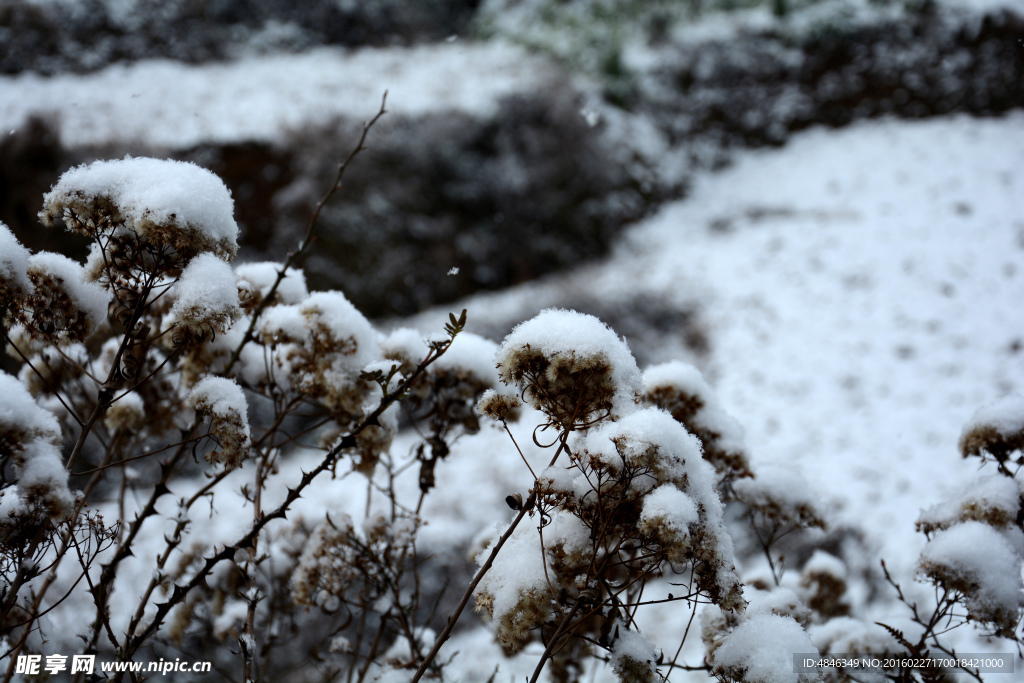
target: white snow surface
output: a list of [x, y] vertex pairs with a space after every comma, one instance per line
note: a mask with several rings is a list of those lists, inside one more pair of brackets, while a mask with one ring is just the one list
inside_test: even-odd
[[64, 173], [43, 199], [45, 205], [79, 196], [107, 198], [115, 204], [128, 225], [143, 235], [147, 223], [172, 224], [201, 234], [233, 255], [237, 250], [238, 227], [233, 217], [234, 203], [229, 191], [217, 175], [190, 162], [142, 157], [126, 157], [119, 160], [97, 161], [70, 169]]
[[171, 317], [187, 322], [201, 323], [220, 319], [227, 320], [234, 320], [240, 315], [238, 291], [235, 274], [227, 263], [211, 253], [201, 253], [193, 258], [183, 270], [176, 287], [176, 298], [170, 312]]
[[497, 113], [502, 97], [534, 89], [539, 80], [556, 78], [550, 63], [517, 47], [497, 41], [482, 44], [459, 42], [403, 48], [368, 48], [355, 51], [326, 47], [299, 54], [280, 54], [245, 58], [232, 62], [192, 66], [168, 60], [148, 60], [129, 65], [113, 65], [88, 76], [70, 74], [46, 77], [31, 73], [0, 78], [0, 130], [17, 130], [33, 115], [59, 120], [61, 144], [75, 147], [131, 142], [183, 150], [203, 143], [274, 142], [290, 132], [351, 116], [370, 118], [379, 108], [385, 89], [388, 93], [387, 109], [395, 115], [413, 117], [454, 110], [485, 118]]
[[792, 618], [771, 614], [754, 614], [736, 628], [714, 654], [714, 665], [745, 671], [743, 680], [753, 683], [797, 683], [801, 675], [795, 672], [793, 654], [804, 653], [817, 656], [818, 651], [803, 628]]

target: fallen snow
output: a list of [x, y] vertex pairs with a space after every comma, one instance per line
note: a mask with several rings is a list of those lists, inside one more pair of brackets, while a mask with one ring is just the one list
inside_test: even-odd
[[[708, 355], [697, 360], [724, 407], [743, 426], [755, 471], [774, 463], [798, 469], [816, 496], [827, 503], [830, 522], [862, 529], [892, 570], [911, 577], [924, 538], [913, 529], [919, 513], [977, 475], [977, 463], [961, 459], [956, 446], [962, 427], [979, 407], [1024, 388], [1024, 325], [1018, 313], [1024, 290], [1024, 113], [1016, 112], [1001, 118], [977, 119], [961, 116], [923, 121], [875, 120], [840, 130], [813, 129], [797, 136], [784, 148], [741, 153], [730, 169], [698, 177], [690, 197], [671, 205], [629, 230], [605, 262], [499, 293], [478, 295], [458, 303], [469, 310], [470, 327], [496, 328], [534, 315], [541, 307], [574, 305], [576, 292], [622, 308], [639, 299], [654, 299], [681, 312], [700, 305], [700, 321], [711, 341]], [[693, 357], [675, 334], [651, 330], [661, 336], [653, 362]], [[449, 308], [422, 314], [410, 322], [424, 330], [441, 326]]]
[[192, 66], [168, 60], [149, 60], [130, 65], [113, 65], [93, 74], [46, 77], [31, 73], [0, 78], [0, 130], [17, 130], [33, 115], [59, 121], [61, 144], [74, 147], [130, 142], [182, 150], [202, 143], [275, 142], [290, 131], [328, 123], [340, 117], [371, 117], [379, 108], [385, 89], [388, 93], [388, 110], [400, 116], [414, 117], [436, 112], [460, 111], [483, 117], [496, 113], [503, 97], [536, 88], [539, 80], [554, 77], [550, 63], [502, 41], [483, 44], [458, 42], [405, 48], [368, 48], [354, 51], [325, 47], [303, 53], [249, 57], [232, 62]]
[[743, 680], [752, 683], [794, 683], [805, 680], [812, 680], [813, 676], [797, 674], [794, 670], [794, 655], [801, 654], [816, 656], [818, 651], [803, 628], [793, 619], [772, 614], [755, 614], [738, 626], [714, 654], [714, 665], [743, 672]]

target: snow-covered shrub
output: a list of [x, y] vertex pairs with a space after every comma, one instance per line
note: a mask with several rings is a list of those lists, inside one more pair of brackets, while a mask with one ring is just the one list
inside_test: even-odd
[[644, 371], [645, 401], [668, 412], [690, 432], [701, 441], [705, 458], [714, 465], [724, 483], [740, 478], [752, 476], [742, 428], [721, 406], [713, 391], [696, 368], [682, 362], [677, 361], [650, 367]]
[[[364, 636], [373, 627], [385, 643], [424, 634], [416, 573], [418, 518], [390, 488], [391, 514], [376, 514], [357, 532], [343, 511], [328, 510], [282, 522], [319, 474], [389, 470], [400, 467], [388, 450], [398, 427], [397, 402], [403, 401], [414, 420], [434, 427], [414, 456], [430, 472], [456, 436], [479, 429], [475, 407], [485, 389], [497, 385], [492, 342], [466, 334], [454, 352], [440, 363], [465, 325], [465, 314], [433, 337], [407, 332], [400, 361], [386, 359], [387, 339], [339, 292], [310, 292], [294, 262], [312, 241], [315, 217], [304, 242], [284, 263], [229, 264], [237, 249], [232, 199], [218, 177], [190, 163], [127, 157], [73, 168], [45, 195], [41, 221], [88, 236], [93, 243], [85, 266], [60, 254], [29, 254], [6, 226], [0, 226], [0, 311], [8, 354], [23, 364], [18, 378], [0, 373], [0, 572], [0, 634], [9, 681], [18, 655], [50, 649], [39, 633], [58, 626], [58, 644], [125, 660], [152, 655], [169, 643], [224, 662], [239, 653], [244, 678], [272, 677], [321, 650], [320, 638], [308, 637], [299, 649], [277, 647], [276, 633], [320, 633], [323, 618], [336, 610], [373, 612], [374, 624], [337, 621], [324, 636], [324, 643], [353, 638], [352, 667], [362, 667]], [[286, 464], [294, 447], [321, 449], [320, 463], [301, 472]], [[212, 653], [209, 645], [230, 639], [238, 646]], [[216, 510], [241, 504], [230, 522]], [[199, 508], [210, 503], [209, 523]], [[93, 591], [73, 590], [83, 580]]]
[[[347, 163], [316, 208], [302, 243], [281, 262], [230, 265], [237, 248], [230, 196], [218, 178], [189, 163], [130, 158], [73, 168], [46, 194], [42, 220], [88, 236], [94, 242], [85, 265], [59, 254], [30, 254], [0, 225], [0, 303], [6, 351], [21, 365], [17, 377], [0, 373], [0, 639], [10, 681], [20, 655], [82, 650], [120, 661], [149, 661], [173, 651], [201, 659], [242, 680], [444, 680], [453, 655], [440, 652], [470, 600], [489, 619], [499, 645], [509, 654], [535, 653], [534, 682], [546, 671], [556, 681], [574, 681], [601, 665], [626, 682], [666, 680], [682, 667], [737, 681], [805, 681], [818, 675], [793, 673], [793, 654], [850, 648], [921, 653], [901, 632], [871, 625], [864, 581], [837, 545], [811, 548], [787, 576], [775, 544], [781, 537], [827, 526], [820, 504], [797, 472], [753, 466], [742, 432], [695, 368], [672, 362], [641, 372], [626, 342], [600, 320], [575, 311], [547, 310], [516, 327], [500, 345], [466, 331], [466, 311], [433, 335], [401, 327], [384, 335], [339, 291], [310, 292], [296, 260], [313, 244], [320, 210], [339, 185]], [[1020, 574], [1024, 544], [1017, 454], [1021, 417], [1013, 400], [978, 415], [965, 432], [964, 453], [996, 461], [1000, 472], [923, 514], [919, 526], [929, 537], [919, 574], [944, 592], [933, 622], [964, 617], [1014, 639], [1023, 606]], [[448, 616], [429, 534], [431, 503], [458, 505], [462, 492], [446, 476], [457, 451], [524, 464], [520, 489], [506, 497], [513, 519], [497, 526], [475, 558], [479, 567]], [[707, 656], [700, 665], [678, 663], [690, 628], [676, 635], [675, 656], [658, 646], [667, 635], [643, 631], [649, 604], [699, 617]], [[744, 559], [733, 546], [748, 521], [771, 569], [771, 580], [742, 582]], [[942, 650], [934, 628], [920, 642]], [[509, 436], [505, 453], [487, 435]], [[532, 430], [532, 445], [516, 439], [521, 429]]]
[[[947, 655], [953, 652], [942, 635], [967, 623], [973, 623], [989, 635], [1004, 638], [1016, 644], [1019, 650], [1024, 644], [1024, 488], [1021, 471], [1024, 460], [1024, 400], [1018, 395], [1011, 395], [994, 404], [980, 408], [963, 428], [959, 447], [964, 457], [979, 457], [984, 465], [995, 463], [998, 472], [966, 483], [964, 487], [946, 500], [923, 510], [916, 526], [929, 539], [918, 560], [919, 578], [935, 586], [934, 609], [909, 600], [897, 582], [885, 571], [886, 577], [911, 614], [911, 619], [919, 633], [916, 640], [891, 627], [886, 627], [908, 654], [918, 656], [936, 650]], [[967, 672], [978, 678], [977, 671], [966, 668]]]
[[[686, 588], [678, 595], [669, 593], [661, 600], [694, 606], [698, 602], [712, 602], [730, 613], [743, 611], [745, 604], [718, 492], [715, 468], [702, 455], [700, 442], [674, 416], [655, 407], [642, 407], [643, 379], [625, 342], [596, 318], [573, 311], [549, 309], [514, 329], [498, 349], [496, 359], [501, 379], [545, 417], [539, 431], [554, 430], [548, 448], [554, 452], [547, 468], [536, 474], [526, 502], [518, 494], [508, 502], [520, 515], [477, 558], [485, 572], [476, 591], [476, 607], [494, 621], [497, 639], [507, 653], [518, 652], [538, 636], [547, 644], [534, 675], [535, 679], [554, 652], [582, 652], [588, 644], [608, 650], [612, 669], [622, 681], [656, 681], [661, 657], [639, 631], [634, 616], [646, 597], [667, 587], [657, 579], [675, 575]], [[481, 402], [482, 411], [500, 420], [509, 399], [496, 391]], [[571, 678], [571, 659], [552, 657], [552, 674], [557, 681]], [[527, 513], [536, 523], [518, 525]], [[504, 542], [505, 551], [494, 556]]]

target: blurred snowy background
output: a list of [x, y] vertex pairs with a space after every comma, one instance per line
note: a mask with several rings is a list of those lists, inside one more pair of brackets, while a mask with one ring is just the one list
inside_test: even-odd
[[[1018, 0], [646, 0], [470, 0], [278, 3], [265, 0], [3, 0], [0, 6], [0, 217], [28, 247], [85, 251], [69, 234], [40, 232], [35, 215], [42, 195], [66, 168], [91, 159], [143, 155], [193, 160], [222, 176], [235, 197], [242, 260], [279, 258], [292, 246], [333, 169], [388, 90], [388, 110], [338, 198], [325, 212], [319, 242], [304, 264], [312, 288], [337, 288], [381, 324], [440, 329], [449, 310], [469, 309], [469, 330], [498, 341], [517, 323], [552, 305], [593, 313], [626, 336], [641, 366], [677, 358], [699, 366], [746, 432], [755, 467], [780, 464], [798, 469], [831, 517], [829, 548], [865, 578], [860, 613], [893, 624], [907, 615], [878, 592], [877, 561], [884, 557], [900, 581], [909, 582], [924, 538], [913, 531], [917, 514], [976, 473], [955, 449], [961, 427], [978, 407], [1024, 389], [1024, 11]], [[438, 477], [439, 491], [458, 489], [459, 500], [431, 499], [427, 534], [455, 573], [469, 571], [464, 552], [474, 537], [509, 516], [503, 496], [529, 482], [502, 435], [485, 433], [458, 444]], [[501, 661], [500, 680], [532, 670], [536, 651], [505, 663], [486, 632], [470, 618], [447, 652], [461, 651], [464, 680], [485, 680]], [[652, 616], [648, 635], [670, 647], [689, 614], [666, 609]], [[303, 504], [345, 499], [361, 510], [366, 487], [325, 482]], [[750, 553], [742, 574], [764, 576], [763, 560]], [[987, 650], [966, 631], [961, 650]]]

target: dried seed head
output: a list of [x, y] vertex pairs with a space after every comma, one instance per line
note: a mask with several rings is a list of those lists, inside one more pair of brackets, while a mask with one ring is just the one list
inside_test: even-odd
[[981, 456], [986, 453], [1001, 462], [1006, 460], [1015, 452], [1024, 451], [1024, 396], [1013, 394], [995, 403], [979, 409], [965, 426], [960, 438], [960, 449], [963, 456]]
[[107, 408], [104, 418], [104, 425], [112, 433], [117, 431], [132, 432], [137, 431], [145, 423], [146, 417], [144, 402], [138, 393], [131, 393], [123, 396]]
[[[274, 262], [251, 262], [237, 265], [235, 271], [239, 292], [246, 292], [243, 303], [246, 312], [251, 313], [268, 297], [270, 290], [285, 265]], [[279, 283], [273, 297], [267, 305], [298, 304], [309, 296], [304, 273], [301, 269], [288, 268]]]
[[213, 463], [223, 463], [226, 469], [234, 469], [240, 466], [248, 455], [250, 446], [250, 433], [247, 415], [247, 403], [242, 389], [234, 380], [216, 377], [207, 377], [195, 385], [189, 396], [189, 401], [199, 414], [211, 420], [210, 432], [220, 447], [206, 454], [207, 460]]
[[817, 549], [801, 570], [800, 586], [807, 591], [805, 597], [811, 610], [824, 618], [833, 618], [849, 615], [850, 606], [846, 599], [847, 587], [847, 571], [845, 565], [839, 558]]
[[291, 584], [293, 601], [303, 605], [321, 605], [330, 596], [342, 595], [345, 591], [360, 576], [356, 563], [356, 554], [348, 543], [348, 538], [354, 531], [351, 518], [345, 514], [331, 515], [330, 523], [323, 523], [311, 534], [292, 575]]
[[981, 522], [967, 521], [935, 533], [922, 552], [919, 565], [921, 572], [939, 586], [950, 591], [959, 591], [963, 596], [969, 619], [990, 624], [1001, 634], [1011, 637], [1022, 616], [1024, 605], [1024, 582], [1021, 575], [1024, 560], [1014, 545], [1020, 541], [1019, 529], [1009, 536]]
[[31, 336], [55, 343], [83, 340], [106, 319], [109, 295], [100, 285], [85, 280], [83, 267], [63, 255], [47, 252], [41, 252], [29, 257], [27, 275], [32, 284], [32, 292], [14, 313], [15, 318]]
[[212, 254], [205, 253], [198, 255], [190, 261], [183, 271], [175, 289], [175, 301], [170, 311], [170, 316], [178, 327], [191, 338], [198, 339], [209, 333], [222, 334], [241, 316], [235, 276], [229, 265]]
[[519, 387], [525, 400], [548, 416], [551, 421], [564, 429], [573, 429], [589, 425], [601, 420], [623, 416], [634, 410], [641, 386], [640, 373], [626, 343], [597, 318], [573, 311], [547, 309], [534, 318], [519, 325], [508, 335], [499, 348], [496, 357], [500, 378], [505, 383]]
[[495, 420], [504, 422], [513, 421], [519, 418], [521, 403], [518, 396], [501, 393], [493, 389], [488, 389], [481, 397], [476, 409], [482, 414]]
[[613, 628], [613, 633], [617, 635], [611, 647], [611, 664], [614, 672], [622, 683], [652, 683], [657, 680], [655, 665], [659, 657], [658, 649], [636, 630], [629, 630], [626, 624], [620, 621]]
[[760, 469], [755, 478], [736, 481], [734, 487], [736, 498], [771, 522], [785, 527], [800, 528], [826, 528], [826, 523], [813, 489], [797, 471], [786, 468], [775, 466]]
[[924, 510], [916, 523], [917, 530], [929, 535], [940, 529], [946, 529], [957, 523], [972, 520], [982, 522], [996, 528], [1006, 529], [1015, 524], [1020, 510], [1022, 491], [1021, 486], [1015, 479], [997, 474], [973, 480], [961, 491], [948, 500]]
[[48, 227], [61, 218], [68, 229], [92, 236], [109, 235], [120, 229], [127, 229], [144, 242], [157, 248], [173, 249], [183, 262], [202, 252], [212, 252], [225, 259], [233, 258], [237, 250], [236, 238], [238, 229], [233, 217], [233, 201], [222, 181], [210, 172], [188, 162], [128, 157], [122, 160], [98, 161], [68, 170], [44, 197], [43, 209], [38, 216]]
[[752, 476], [742, 427], [721, 406], [714, 392], [697, 369], [690, 365], [676, 361], [648, 368], [643, 375], [645, 387], [644, 401], [669, 413], [701, 441], [705, 458], [714, 466], [721, 480], [726, 482]]

